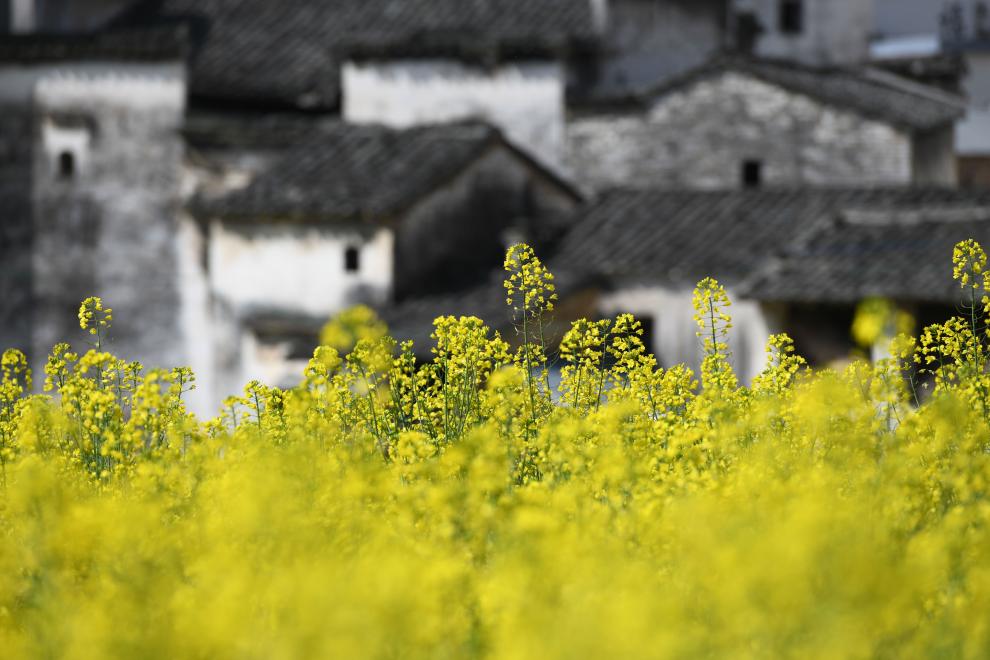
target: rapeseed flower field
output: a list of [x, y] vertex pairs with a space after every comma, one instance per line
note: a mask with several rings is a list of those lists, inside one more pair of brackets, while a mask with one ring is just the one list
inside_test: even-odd
[[[522, 341], [510, 345], [475, 318], [440, 318], [435, 323], [433, 361], [418, 364], [410, 344], [397, 345], [367, 310], [352, 312], [328, 327], [297, 388], [285, 392], [254, 381], [213, 420], [196, 420], [184, 407], [195, 377], [188, 369], [150, 370], [103, 351], [113, 312], [98, 298], [83, 302], [78, 320], [94, 342], [86, 352], [59, 343], [45, 366], [43, 395], [34, 394], [26, 358], [16, 350], [3, 353], [0, 395], [0, 658], [579, 658], [789, 657], [818, 658], [987, 657], [990, 653], [990, 390], [986, 254], [967, 241], [956, 248], [953, 273], [967, 301], [959, 318], [890, 341], [889, 359], [811, 372], [785, 335], [768, 338], [768, 369], [749, 386], [739, 385], [725, 340], [732, 331], [729, 299], [715, 280], [701, 281], [695, 295], [699, 340], [706, 356], [698, 374], [683, 366], [662, 369], [645, 348], [634, 317], [576, 322], [560, 343], [561, 383], [551, 392], [545, 324], [555, 301], [553, 278], [527, 246], [513, 247], [506, 259], [506, 295]], [[867, 303], [854, 331], [872, 342], [896, 335], [904, 322], [888, 304]]]

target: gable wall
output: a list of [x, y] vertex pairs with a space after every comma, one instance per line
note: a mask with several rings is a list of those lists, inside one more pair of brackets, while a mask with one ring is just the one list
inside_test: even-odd
[[[115, 310], [111, 349], [125, 358], [163, 367], [183, 363], [185, 355], [179, 321], [177, 213], [180, 201], [178, 176], [182, 154], [180, 131], [185, 109], [185, 73], [182, 65], [93, 62], [0, 67], [0, 103], [6, 108], [0, 121], [7, 145], [17, 157], [15, 166], [2, 178], [19, 177], [24, 188], [18, 218], [8, 218], [13, 225], [29, 229], [30, 248], [20, 254], [20, 266], [12, 272], [3, 267], [5, 277], [19, 277], [18, 291], [30, 288], [29, 320], [20, 324], [12, 344], [27, 347], [37, 368], [57, 341], [73, 341], [77, 348], [85, 348], [76, 316], [81, 299], [98, 294]], [[63, 154], [72, 155], [72, 176], [61, 176], [58, 167]]]
[[568, 123], [568, 167], [580, 183], [595, 188], [618, 185], [684, 187], [707, 189], [739, 187], [741, 162], [749, 158], [763, 161], [765, 185], [879, 185], [911, 182], [912, 174], [912, 145], [910, 136], [891, 126], [820, 102], [732, 71], [704, 78], [659, 100], [648, 112], [575, 116]]
[[378, 123], [398, 128], [468, 119], [484, 119], [499, 127], [516, 143], [549, 164], [560, 163], [563, 148], [565, 73], [559, 62], [543, 61], [507, 63], [491, 69], [473, 67], [451, 60], [405, 60], [362, 63], [348, 62], [342, 67], [341, 80], [343, 100], [342, 114], [345, 121], [360, 123]]
[[549, 244], [572, 218], [577, 202], [533, 167], [507, 148], [498, 145], [440, 189], [422, 200], [407, 212], [401, 220], [396, 237], [396, 296], [401, 298], [424, 293], [462, 288], [487, 277], [492, 270], [500, 268], [506, 246], [525, 240], [538, 250]]
[[[79, 336], [74, 312], [83, 296], [99, 295], [115, 310], [114, 350], [130, 359], [138, 359], [150, 365], [170, 366], [185, 361], [178, 318], [179, 301], [177, 215], [180, 203], [179, 176], [183, 147], [179, 134], [185, 110], [185, 80], [181, 66], [150, 67], [143, 71], [89, 66], [45, 74], [33, 92], [39, 130], [34, 158], [34, 214], [37, 236], [34, 258], [35, 292], [38, 299], [35, 339], [38, 354], [48, 350], [54, 342]], [[66, 181], [58, 173], [60, 153], [72, 152], [76, 173]]]

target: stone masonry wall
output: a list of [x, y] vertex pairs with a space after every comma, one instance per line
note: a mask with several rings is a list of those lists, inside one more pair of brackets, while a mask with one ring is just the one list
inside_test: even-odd
[[610, 112], [571, 117], [567, 129], [567, 167], [581, 184], [594, 188], [618, 185], [708, 188], [731, 188], [740, 186], [743, 161], [761, 161], [764, 185], [876, 185], [909, 183], [912, 178], [912, 137], [893, 127], [734, 72], [725, 72], [660, 98], [648, 112]]

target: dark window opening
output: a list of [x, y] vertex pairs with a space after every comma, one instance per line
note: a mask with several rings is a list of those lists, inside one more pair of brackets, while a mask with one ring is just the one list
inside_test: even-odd
[[655, 329], [655, 321], [653, 316], [637, 316], [636, 318], [642, 325], [643, 333], [640, 338], [644, 346], [648, 352], [654, 355], [657, 359], [658, 364], [663, 367], [656, 344]]
[[765, 31], [764, 27], [755, 13], [751, 11], [741, 12], [735, 17], [735, 46], [738, 51], [744, 54], [754, 54], [757, 43], [760, 37]]
[[785, 34], [800, 34], [804, 28], [804, 17], [803, 4], [802, 0], [781, 0], [779, 7], [779, 21], [780, 31]]
[[345, 271], [353, 273], [360, 271], [360, 252], [358, 248], [352, 246], [345, 249]]
[[58, 174], [60, 179], [70, 179], [74, 178], [76, 171], [76, 167], [75, 156], [70, 152], [66, 151], [59, 154], [58, 161]]
[[762, 163], [757, 160], [745, 160], [742, 165], [742, 184], [744, 188], [749, 189], [759, 188], [762, 184]]

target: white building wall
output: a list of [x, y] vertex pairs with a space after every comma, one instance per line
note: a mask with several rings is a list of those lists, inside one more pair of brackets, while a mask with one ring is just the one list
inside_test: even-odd
[[956, 152], [962, 155], [990, 155], [990, 53], [972, 52], [967, 54], [968, 73], [963, 82], [964, 92], [970, 101], [965, 119], [957, 125], [956, 138]]
[[565, 71], [561, 64], [553, 62], [522, 62], [503, 64], [491, 69], [470, 66], [451, 60], [431, 60], [359, 63], [345, 62], [341, 73], [344, 120], [357, 123], [380, 123], [398, 128], [474, 118], [488, 121], [501, 128], [509, 138], [548, 164], [557, 165], [562, 160], [565, 113]]
[[[358, 229], [306, 227], [274, 224], [259, 226], [237, 227], [214, 222], [210, 228], [209, 267], [211, 290], [239, 315], [275, 312], [322, 317], [328, 317], [359, 301], [381, 302], [387, 299], [392, 287], [393, 269], [393, 233], [388, 230], [377, 230], [370, 238]], [[351, 246], [360, 248], [360, 270], [352, 273], [345, 271], [345, 250]]]
[[36, 9], [35, 4], [36, 0], [0, 0], [9, 3], [10, 21], [10, 25], [12, 33], [29, 33], [35, 30], [36, 24]]
[[[693, 289], [685, 288], [649, 286], [629, 286], [615, 291], [603, 297], [599, 304], [599, 311], [608, 317], [623, 313], [631, 313], [640, 318], [651, 317], [654, 322], [654, 346], [650, 347], [664, 368], [684, 363], [698, 373], [703, 355], [692, 303]], [[776, 331], [775, 324], [757, 302], [735, 299], [730, 289], [729, 296], [732, 303], [728, 311], [734, 322], [729, 332], [728, 343], [733, 367], [741, 383], [748, 383], [765, 369], [767, 362], [765, 348], [768, 337]]]
[[178, 262], [180, 305], [180, 326], [186, 350], [187, 365], [193, 370], [196, 378], [196, 389], [191, 392], [187, 401], [188, 408], [201, 417], [207, 418], [216, 414], [218, 402], [227, 394], [234, 393], [218, 391], [216, 370], [215, 329], [211, 314], [211, 296], [203, 257], [206, 253], [206, 236], [195, 219], [183, 213], [180, 217], [178, 234], [179, 252]]

